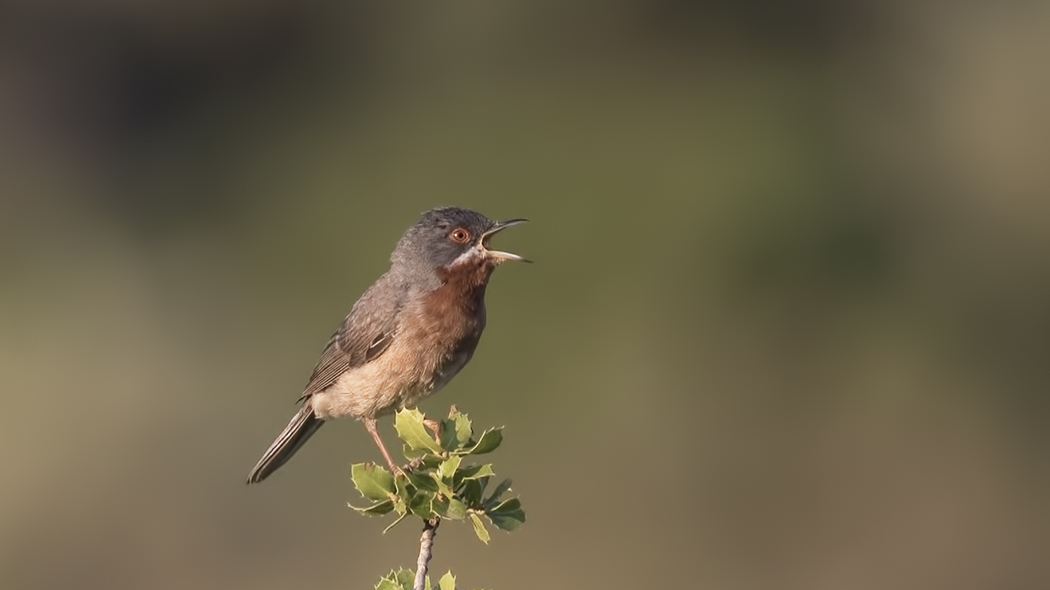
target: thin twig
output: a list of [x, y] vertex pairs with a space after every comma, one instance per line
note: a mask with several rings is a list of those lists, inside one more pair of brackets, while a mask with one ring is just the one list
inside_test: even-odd
[[440, 519], [436, 516], [425, 521], [421, 536], [419, 553], [413, 588], [415, 590], [424, 590], [429, 561], [431, 557], [433, 541]]

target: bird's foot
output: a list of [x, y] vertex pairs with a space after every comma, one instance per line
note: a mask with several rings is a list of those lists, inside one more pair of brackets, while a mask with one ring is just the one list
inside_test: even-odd
[[400, 468], [403, 472], [407, 472], [416, 470], [422, 465], [424, 461], [424, 457], [421, 456], [413, 459]]
[[407, 472], [413, 469], [411, 463], [403, 467], [398, 465], [393, 464], [389, 464], [390, 469], [395, 478], [399, 477], [403, 478], [407, 478]]

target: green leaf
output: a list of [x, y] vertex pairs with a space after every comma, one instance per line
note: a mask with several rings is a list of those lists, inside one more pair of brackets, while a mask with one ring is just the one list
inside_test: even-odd
[[439, 590], [455, 590], [455, 577], [449, 571], [440, 578], [439, 583]]
[[430, 474], [435, 478], [437, 489], [437, 494], [442, 497], [449, 498], [454, 497], [455, 494], [453, 488], [449, 485], [442, 481], [438, 480], [438, 476], [435, 471]]
[[502, 427], [498, 428], [493, 428], [486, 430], [476, 444], [466, 453], [475, 455], [488, 453], [497, 449], [502, 442]]
[[393, 571], [386, 576], [384, 576], [376, 586], [376, 590], [411, 590], [414, 582], [414, 572], [402, 568], [397, 571]]
[[439, 488], [437, 483], [433, 478], [426, 474], [415, 472], [409, 472], [407, 475], [410, 482], [416, 489], [428, 492], [437, 492]]
[[472, 507], [480, 505], [484, 489], [483, 480], [471, 479], [465, 481], [462, 486], [458, 491], [459, 497], [464, 501], [466, 505]]
[[427, 456], [428, 452], [427, 450], [419, 450], [412, 448], [408, 443], [402, 445], [402, 452], [405, 457], [410, 460], [414, 460], [423, 457]]
[[395, 428], [400, 438], [413, 450], [425, 450], [434, 453], [442, 452], [441, 446], [429, 435], [423, 421], [425, 416], [417, 409], [405, 409], [398, 412], [395, 418]]
[[408, 507], [410, 512], [425, 519], [434, 516], [433, 502], [434, 496], [431, 492], [418, 491], [408, 502]]
[[431, 502], [432, 513], [442, 518], [447, 518], [448, 510], [450, 503], [450, 499], [447, 497], [435, 496]]
[[430, 454], [425, 456], [421, 465], [421, 468], [426, 469], [436, 469], [440, 464], [443, 460], [442, 457]]
[[414, 581], [414, 571], [400, 567], [396, 575], [397, 582], [407, 589], [412, 588]]
[[453, 478], [460, 465], [462, 460], [462, 456], [453, 456], [442, 462], [438, 468], [437, 473], [441, 480], [451, 485], [453, 481]]
[[461, 469], [457, 475], [458, 475], [461, 480], [478, 479], [494, 476], [495, 474], [490, 463], [481, 465], [474, 465]]
[[511, 531], [517, 528], [525, 522], [525, 514], [518, 498], [513, 498], [502, 503], [494, 509], [486, 511], [486, 515], [491, 522], [498, 528], [505, 531]]
[[515, 497], [507, 500], [501, 503], [492, 509], [487, 512], [512, 511], [521, 510], [521, 503], [519, 498]]
[[503, 480], [494, 490], [490, 496], [485, 500], [484, 504], [487, 506], [494, 506], [498, 503], [501, 496], [511, 489], [512, 480], [508, 478]]
[[384, 515], [394, 510], [394, 503], [391, 499], [386, 501], [380, 502], [367, 507], [358, 507], [348, 503], [349, 507], [362, 514], [373, 515]]
[[440, 438], [442, 448], [446, 451], [451, 451], [458, 448], [458, 442], [456, 438], [455, 423], [452, 419], [445, 419], [440, 422]]
[[395, 484], [397, 495], [395, 501], [395, 509], [400, 515], [404, 516], [407, 511], [407, 502], [413, 496], [409, 489], [409, 485], [405, 478], [399, 478], [401, 477], [395, 479]]
[[467, 506], [461, 501], [455, 498], [450, 498], [447, 507], [445, 517], [451, 520], [463, 520], [467, 514]]
[[458, 490], [467, 480], [484, 480], [494, 475], [490, 464], [484, 465], [473, 465], [466, 467], [460, 468], [457, 472], [454, 479], [454, 485]]
[[437, 479], [438, 475], [434, 472], [432, 472], [432, 475], [435, 479], [437, 487], [437, 494], [442, 497], [446, 498], [450, 498], [455, 496], [453, 488], [444, 482]]
[[398, 477], [394, 480], [396, 493], [399, 497], [403, 499], [407, 499], [410, 495], [409, 490], [409, 483], [406, 478]]
[[448, 459], [444, 460], [438, 464], [436, 468], [428, 473], [436, 483], [438, 492], [443, 495], [449, 497], [454, 495], [453, 489], [456, 485], [456, 480], [455, 476], [462, 459], [458, 456], [453, 456]]
[[395, 492], [394, 477], [386, 469], [372, 464], [365, 463], [361, 464], [354, 464], [351, 469], [351, 477], [356, 488], [366, 498], [377, 501], [388, 499]]
[[473, 434], [472, 423], [466, 414], [461, 413], [453, 407], [450, 411], [449, 417], [454, 423], [456, 448], [462, 448], [468, 444]]
[[476, 513], [471, 512], [469, 516], [472, 522], [474, 530], [477, 536], [483, 543], [488, 544], [490, 540], [490, 535], [480, 518]]

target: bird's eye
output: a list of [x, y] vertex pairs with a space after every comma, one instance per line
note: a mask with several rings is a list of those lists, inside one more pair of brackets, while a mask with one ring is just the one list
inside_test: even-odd
[[462, 228], [457, 228], [449, 234], [451, 240], [457, 243], [465, 243], [469, 241], [470, 237], [470, 233], [466, 230]]

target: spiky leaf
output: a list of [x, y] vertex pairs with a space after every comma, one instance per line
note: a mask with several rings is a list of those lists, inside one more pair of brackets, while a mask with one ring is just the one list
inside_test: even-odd
[[434, 453], [439, 453], [443, 450], [429, 434], [423, 422], [425, 416], [417, 409], [406, 409], [398, 412], [395, 418], [395, 428], [399, 436], [411, 449], [427, 451]]
[[359, 507], [348, 504], [352, 509], [362, 514], [373, 515], [384, 515], [394, 510], [394, 503], [391, 499], [385, 501], [379, 502], [367, 507]]
[[403, 568], [392, 572], [386, 576], [384, 576], [376, 586], [376, 590], [411, 590], [414, 580], [414, 575], [412, 571]]
[[462, 459], [460, 456], [452, 456], [440, 464], [437, 470], [437, 474], [441, 480], [451, 485], [453, 482], [453, 477], [460, 466]]
[[385, 469], [373, 464], [363, 463], [353, 465], [351, 469], [351, 477], [355, 486], [364, 497], [376, 501], [386, 500], [395, 492], [394, 477]]
[[459, 412], [454, 407], [449, 416], [450, 420], [454, 423], [455, 441], [455, 448], [462, 448], [468, 444], [473, 434], [472, 424], [467, 415]]
[[485, 431], [475, 445], [465, 452], [474, 455], [483, 454], [491, 452], [497, 449], [502, 442], [502, 428], [493, 428]]
[[451, 571], [447, 571], [440, 579], [438, 583], [439, 590], [455, 590], [455, 577], [451, 573]]

